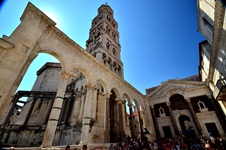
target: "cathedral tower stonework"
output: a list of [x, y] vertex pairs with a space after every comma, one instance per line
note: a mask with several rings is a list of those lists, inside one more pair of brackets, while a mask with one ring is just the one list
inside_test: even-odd
[[92, 21], [92, 25], [89, 33], [89, 37], [87, 41], [86, 42], [86, 51], [90, 53], [100, 61], [103, 63], [110, 69], [123, 78], [124, 77], [123, 68], [123, 64], [120, 57], [121, 47], [119, 41], [119, 39], [118, 24], [114, 18], [114, 13], [110, 6], [108, 5], [101, 5], [98, 9], [98, 14]]

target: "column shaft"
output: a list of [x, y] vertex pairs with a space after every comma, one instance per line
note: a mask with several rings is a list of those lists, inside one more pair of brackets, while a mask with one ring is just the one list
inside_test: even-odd
[[109, 122], [110, 116], [110, 112], [109, 114], [110, 109], [110, 105], [109, 101], [110, 97], [110, 94], [106, 94], [105, 97], [106, 95], [105, 102], [105, 114], [104, 129], [104, 141], [105, 143], [109, 143], [110, 141], [110, 120]]
[[198, 118], [194, 110], [190, 101], [191, 100], [187, 100], [189, 108], [190, 111], [194, 120], [196, 127], [197, 125], [198, 132], [201, 136], [202, 134], [202, 129], [200, 124], [198, 120]]
[[81, 143], [85, 144], [89, 143], [89, 136], [90, 126], [91, 114], [91, 110], [93, 95], [93, 89], [94, 85], [90, 83], [87, 83], [86, 88], [87, 86], [87, 92], [86, 97], [85, 108], [83, 122], [81, 137]]
[[64, 72], [61, 73], [63, 78], [61, 79], [56, 96], [52, 109], [50, 115], [46, 128], [43, 139], [42, 144], [43, 148], [48, 148], [52, 147], [52, 142], [53, 144], [54, 137], [58, 122], [62, 106], [64, 96], [66, 88], [67, 83], [67, 79], [70, 77], [68, 73]]
[[154, 108], [154, 106], [149, 108], [151, 108], [151, 110], [152, 118], [154, 122], [154, 125], [156, 133], [156, 137], [157, 139], [161, 137], [160, 134], [159, 128], [156, 116]]
[[225, 133], [226, 133], [226, 119], [222, 109], [218, 102], [218, 101], [215, 100], [211, 97], [209, 97], [212, 104], [214, 108], [216, 114], [219, 120], [219, 122], [220, 122]]
[[124, 134], [123, 125], [123, 121], [122, 108], [122, 100], [119, 100], [118, 102], [118, 106], [119, 120], [119, 132], [120, 140], [123, 140]]
[[142, 125], [142, 121], [140, 113], [140, 109], [138, 107], [137, 109], [139, 120], [140, 131], [141, 137], [145, 136], [143, 134], [143, 130], [144, 130]]
[[72, 115], [73, 113], [72, 122], [75, 123], [79, 120], [78, 119], [79, 112], [81, 108], [81, 94], [77, 94], [76, 96], [75, 103], [73, 108], [73, 112]]
[[135, 138], [134, 127], [134, 121], [133, 116], [132, 107], [130, 104], [129, 108], [130, 114], [130, 122], [131, 132], [132, 138]]
[[177, 135], [179, 135], [179, 131], [177, 126], [175, 118], [172, 112], [172, 110], [169, 104], [168, 108], [170, 115], [171, 120], [175, 131], [176, 136]]
[[96, 117], [96, 113], [97, 101], [97, 91], [96, 87], [93, 91], [93, 95], [92, 108], [92, 116], [91, 119], [92, 117], [95, 121]]

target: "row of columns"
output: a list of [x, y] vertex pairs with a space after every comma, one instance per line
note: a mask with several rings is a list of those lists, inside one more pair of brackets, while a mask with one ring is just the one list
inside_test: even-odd
[[[72, 114], [75, 114], [73, 120], [82, 120], [82, 124], [81, 143], [84, 144], [90, 143], [89, 142], [90, 123], [91, 119], [96, 119], [97, 96], [97, 89], [96, 85], [91, 83], [87, 83], [86, 88], [86, 93], [79, 93], [75, 96], [79, 99], [74, 103], [74, 109], [72, 109]], [[60, 118], [61, 110], [62, 110], [64, 97], [67, 84], [67, 80], [70, 78], [71, 74], [68, 72], [62, 71], [61, 75], [62, 77], [58, 89], [56, 96], [48, 121], [44, 135], [42, 145], [43, 149], [51, 147], [53, 142], [56, 129]], [[104, 142], [110, 142], [110, 107], [110, 93], [104, 93], [106, 94], [101, 93], [105, 96], [105, 106], [104, 129]], [[124, 137], [123, 112], [123, 108], [124, 100], [120, 99], [116, 99], [118, 103], [118, 109], [119, 133], [122, 138]], [[131, 132], [133, 138], [135, 137], [134, 128], [133, 114], [132, 109], [132, 105], [129, 105], [130, 114], [130, 118]], [[81, 106], [79, 111], [79, 106]]]
[[[185, 100], [188, 102], [189, 109], [191, 113], [193, 119], [197, 128], [199, 135], [202, 135], [203, 132], [200, 124], [198, 120], [198, 118], [194, 110], [190, 101], [190, 99]], [[168, 108], [170, 116], [174, 130], [176, 135], [179, 135], [179, 130], [177, 125], [175, 116], [174, 115], [170, 106], [170, 102], [166, 102], [166, 104]], [[156, 136], [157, 138], [160, 137], [160, 133], [158, 124], [154, 108], [154, 105], [151, 105], [151, 110], [152, 116], [154, 123], [155, 130], [156, 132]]]
[[[76, 104], [76, 101], [75, 104], [75, 108], [72, 112], [74, 113], [75, 111], [75, 118], [73, 119], [77, 119], [82, 121], [81, 143], [85, 144], [89, 142], [89, 136], [90, 124], [91, 118], [95, 119], [96, 117], [97, 89], [95, 85], [91, 83], [87, 83], [86, 88], [86, 93], [82, 93], [79, 95], [79, 99]], [[53, 106], [50, 115], [46, 128], [43, 139], [42, 145], [43, 149], [51, 147], [53, 142], [56, 129], [60, 118], [61, 110], [62, 110], [64, 97], [67, 84], [67, 80], [71, 77], [71, 73], [70, 72], [62, 71], [61, 74], [62, 79], [61, 79]], [[76, 109], [80, 106], [81, 106], [80, 109]]]

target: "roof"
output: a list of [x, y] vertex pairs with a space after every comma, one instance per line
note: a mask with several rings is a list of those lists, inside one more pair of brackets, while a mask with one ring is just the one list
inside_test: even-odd
[[60, 63], [47, 62], [47, 63], [38, 70], [36, 74], [39, 75], [48, 68], [62, 68]]

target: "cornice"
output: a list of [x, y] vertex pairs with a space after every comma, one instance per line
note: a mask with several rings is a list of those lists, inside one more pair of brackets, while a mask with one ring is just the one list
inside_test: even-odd
[[180, 87], [172, 87], [166, 90], [160, 95], [154, 96], [152, 97], [148, 96], [147, 99], [149, 100], [154, 98], [154, 99], [166, 97], [166, 93], [169, 91], [176, 90], [180, 89], [181, 90], [184, 92], [189, 92], [198, 90], [204, 88], [208, 88], [205, 84], [204, 85], [197, 87], [190, 88], [188, 89]]
[[94, 57], [89, 53], [86, 51], [79, 45], [71, 39], [69, 37], [56, 27], [54, 26], [52, 26], [52, 30], [60, 39], [61, 40], [69, 44], [69, 46], [70, 46], [76, 49], [81, 53], [87, 57], [100, 66], [107, 72], [108, 72], [115, 78], [121, 82], [126, 85], [132, 90], [136, 92], [136, 93], [144, 98], [145, 96], [130, 84], [122, 78], [120, 77], [114, 72], [108, 68], [102, 63]]
[[183, 84], [198, 85], [206, 85], [206, 84], [202, 82], [192, 81], [177, 80], [169, 80], [163, 83], [163, 84], [159, 86], [152, 92], [148, 95], [147, 96], [147, 97], [151, 97], [152, 96], [160, 90], [162, 89], [170, 83], [176, 83]]
[[223, 5], [221, 1], [220, 0], [216, 0], [215, 4], [215, 8], [214, 23], [213, 39], [212, 50], [212, 56], [210, 61], [210, 65], [209, 74], [207, 81], [207, 85], [212, 81], [215, 68], [215, 66], [217, 58], [218, 53], [218, 49], [220, 42], [222, 32], [223, 28], [224, 14], [224, 10], [225, 10]]
[[29, 2], [26, 7], [20, 19], [22, 21], [23, 21], [27, 13], [30, 12], [32, 13], [41, 20], [50, 25], [56, 26], [55, 25], [57, 24], [52, 20], [45, 14], [39, 9], [36, 7], [30, 2]]

